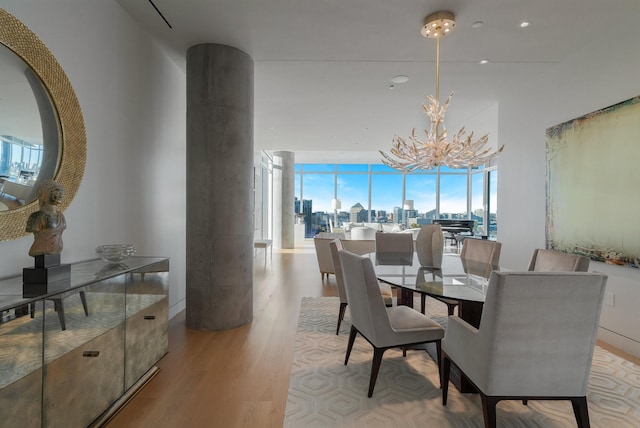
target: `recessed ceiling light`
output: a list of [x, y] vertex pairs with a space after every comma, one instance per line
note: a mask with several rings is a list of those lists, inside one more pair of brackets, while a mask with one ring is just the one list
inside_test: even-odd
[[529, 26], [530, 24], [530, 22], [528, 21], [523, 21], [520, 23], [520, 27], [523, 28], [525, 28]]
[[483, 26], [483, 22], [481, 21], [477, 21], [475, 22], [470, 26], [473, 28], [479, 28]]
[[404, 83], [408, 82], [409, 78], [408, 76], [404, 75], [397, 75], [393, 77], [392, 76], [391, 82], [398, 84], [400, 83]]
[[485, 59], [480, 60], [479, 63], [480, 64], [487, 64], [491, 61], [490, 60], [485, 58]]

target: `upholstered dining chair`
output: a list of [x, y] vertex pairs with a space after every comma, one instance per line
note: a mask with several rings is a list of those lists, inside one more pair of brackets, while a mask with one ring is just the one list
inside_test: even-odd
[[314, 243], [319, 269], [321, 274], [322, 280], [329, 277], [329, 274], [335, 274], [329, 244], [334, 238], [328, 238], [314, 237]]
[[413, 255], [414, 247], [413, 234], [377, 232], [375, 236], [376, 244], [376, 265], [412, 265], [413, 261]]
[[590, 264], [590, 259], [586, 256], [564, 253], [556, 251], [543, 249], [534, 249], [528, 268], [529, 271], [566, 271], [587, 272]]
[[[463, 246], [459, 257], [464, 261], [468, 261], [484, 263], [490, 265], [498, 266], [501, 252], [501, 243], [497, 241], [468, 238], [463, 241]], [[458, 304], [458, 301], [451, 299], [435, 297], [434, 298], [446, 304], [448, 309], [448, 316], [453, 315], [455, 308]], [[421, 309], [424, 314], [425, 309], [426, 296], [422, 293], [421, 300]]]
[[343, 271], [345, 286], [349, 303], [352, 324], [344, 364], [347, 365], [357, 334], [361, 335], [373, 346], [374, 352], [368, 393], [368, 397], [372, 396], [384, 352], [388, 349], [397, 347], [401, 348], [412, 345], [430, 342], [435, 342], [439, 355], [441, 350], [441, 340], [444, 335], [444, 331], [440, 325], [426, 316], [407, 306], [401, 305], [390, 307], [385, 307], [379, 288], [372, 260], [343, 250], [339, 254]]
[[329, 243], [336, 278], [336, 282], [340, 301], [340, 305], [336, 333], [338, 336], [341, 323], [344, 317], [344, 314], [348, 303], [346, 291], [344, 284], [343, 274], [339, 256], [339, 252], [344, 249], [340, 240], [336, 239]]
[[482, 239], [464, 239], [462, 249], [460, 255], [461, 259], [476, 261], [493, 265], [499, 265], [501, 249], [502, 244], [497, 241]]
[[503, 400], [571, 400], [578, 427], [589, 427], [589, 419], [586, 395], [599, 320], [607, 277], [603, 274], [579, 272], [503, 272], [493, 271], [490, 277], [479, 330], [456, 316], [449, 317], [446, 334], [442, 342], [442, 403], [446, 406], [450, 367], [453, 362], [475, 386], [480, 394], [486, 428], [496, 426], [496, 404]]
[[[340, 305], [336, 333], [338, 336], [340, 327], [348, 302], [344, 282], [344, 278], [339, 253], [340, 251], [344, 250], [341, 240], [336, 239], [330, 242], [330, 247], [336, 280], [337, 287], [340, 301]], [[386, 306], [392, 306], [393, 302], [393, 296], [391, 287], [385, 283], [379, 283], [380, 291]]]

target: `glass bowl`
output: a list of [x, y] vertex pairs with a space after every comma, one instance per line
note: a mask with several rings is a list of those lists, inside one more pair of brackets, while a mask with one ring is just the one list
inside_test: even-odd
[[107, 262], [112, 263], [119, 263], [125, 260], [135, 253], [135, 246], [131, 244], [116, 244], [112, 245], [101, 245], [96, 248], [96, 252], [100, 258]]

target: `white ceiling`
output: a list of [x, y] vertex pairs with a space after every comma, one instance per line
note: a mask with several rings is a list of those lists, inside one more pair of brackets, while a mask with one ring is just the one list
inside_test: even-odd
[[[408, 136], [413, 128], [423, 129], [428, 123], [420, 107], [425, 97], [435, 91], [435, 41], [422, 38], [420, 31], [424, 17], [437, 10], [449, 10], [456, 14], [456, 30], [441, 41], [440, 99], [456, 89], [446, 120], [449, 129], [456, 129], [500, 101], [500, 96], [514, 86], [526, 84], [528, 78], [556, 66], [577, 50], [588, 48], [590, 42], [615, 26], [616, 18], [630, 12], [638, 13], [639, 0], [179, 0], [116, 0], [132, 17], [153, 36], [184, 71], [187, 48], [198, 43], [221, 43], [240, 48], [255, 60], [255, 149], [296, 151], [296, 162], [366, 162], [379, 160], [378, 149], [388, 150], [394, 134]], [[390, 89], [392, 76], [400, 74], [409, 75], [410, 81]], [[152, 5], [157, 7], [173, 28], [168, 26]], [[478, 64], [483, 57], [492, 60], [487, 66]], [[524, 19], [532, 23], [522, 30], [519, 24]], [[475, 21], [483, 21], [483, 27], [471, 28]]]

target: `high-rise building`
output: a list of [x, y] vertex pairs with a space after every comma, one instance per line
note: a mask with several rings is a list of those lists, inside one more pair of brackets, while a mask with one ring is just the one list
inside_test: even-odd
[[304, 213], [305, 229], [305, 236], [309, 236], [311, 232], [312, 218], [312, 200], [304, 200], [303, 198], [302, 203], [302, 213]]
[[360, 212], [364, 210], [364, 207], [359, 203], [357, 203], [351, 207], [350, 212], [350, 221], [353, 222], [360, 222], [364, 220], [359, 220]]
[[302, 209], [301, 206], [301, 202], [299, 198], [294, 196], [294, 212], [297, 214], [304, 214], [305, 232], [305, 237], [311, 237], [312, 221], [312, 200], [302, 200]]
[[393, 219], [394, 223], [402, 223], [403, 219], [403, 209], [399, 207], [394, 207], [393, 210]]

